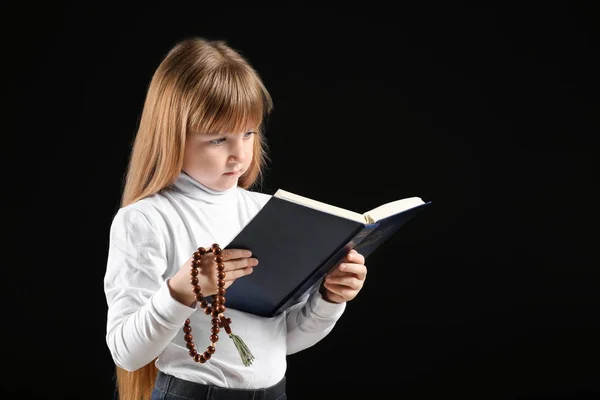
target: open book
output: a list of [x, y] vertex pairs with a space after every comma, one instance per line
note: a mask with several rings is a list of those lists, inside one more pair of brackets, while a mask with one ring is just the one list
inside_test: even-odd
[[321, 279], [344, 258], [351, 249], [355, 249], [366, 258], [421, 210], [431, 203], [416, 197], [401, 199], [383, 204], [362, 214], [279, 189], [258, 213], [225, 248], [237, 248], [250, 249], [259, 262], [253, 273], [237, 280], [227, 291], [227, 307], [233, 309], [267, 317], [275, 316], [294, 304], [307, 292], [318, 289]]

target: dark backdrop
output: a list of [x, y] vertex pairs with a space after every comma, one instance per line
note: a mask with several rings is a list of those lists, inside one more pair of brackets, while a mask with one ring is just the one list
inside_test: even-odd
[[458, 7], [391, 8], [368, 2], [357, 8], [207, 8], [196, 2], [109, 6], [105, 3], [44, 6], [6, 1], [3, 5], [3, 97], [2, 162], [4, 246], [2, 356], [5, 371], [0, 398], [110, 399], [113, 392], [113, 365], [104, 340], [106, 305], [102, 286], [109, 226], [118, 206], [126, 164], [149, 80], [160, 60], [177, 40], [192, 34], [225, 41], [242, 52], [259, 71], [274, 99], [275, 109], [266, 127], [271, 159], [263, 191], [273, 193], [278, 187], [360, 212], [388, 201], [415, 195], [434, 202], [432, 208], [410, 224], [368, 259], [369, 275], [363, 291], [349, 306], [333, 332], [315, 347], [289, 357], [288, 382], [290, 399], [346, 397], [356, 393], [370, 396], [387, 391], [405, 399], [468, 398], [487, 399], [596, 398], [599, 394], [598, 260], [590, 255], [597, 242], [597, 134], [599, 130], [597, 13], [583, 2], [576, 6]]

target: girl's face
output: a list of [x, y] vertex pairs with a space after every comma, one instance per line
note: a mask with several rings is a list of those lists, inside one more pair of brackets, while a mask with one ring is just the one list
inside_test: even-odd
[[240, 176], [247, 171], [252, 161], [256, 130], [250, 130], [242, 133], [231, 133], [219, 135], [210, 135], [199, 133], [189, 134], [186, 140], [183, 165], [183, 171], [202, 184], [216, 191], [224, 191], [236, 185]]

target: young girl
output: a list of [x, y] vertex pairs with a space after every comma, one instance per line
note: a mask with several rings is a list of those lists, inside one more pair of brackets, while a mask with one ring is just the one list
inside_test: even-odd
[[[265, 204], [271, 196], [249, 190], [259, 180], [266, 158], [263, 119], [272, 110], [272, 101], [259, 76], [242, 56], [223, 42], [192, 38], [178, 43], [166, 56], [156, 71], [150, 84], [129, 163], [121, 205], [111, 223], [107, 267], [104, 286], [108, 307], [106, 340], [116, 367], [117, 384], [120, 400], [161, 399], [233, 399], [244, 398], [285, 399], [286, 356], [315, 345], [329, 333], [344, 311], [346, 302], [354, 298], [362, 287], [366, 276], [364, 257], [352, 250], [335, 270], [285, 312], [273, 318], [264, 318], [230, 309], [209, 312], [194, 286], [206, 297], [223, 295], [226, 302], [226, 289], [261, 265], [248, 251], [239, 249], [218, 250], [202, 255], [197, 250], [201, 247], [209, 249], [214, 242], [224, 247]], [[224, 317], [231, 319], [232, 336], [225, 335]]]

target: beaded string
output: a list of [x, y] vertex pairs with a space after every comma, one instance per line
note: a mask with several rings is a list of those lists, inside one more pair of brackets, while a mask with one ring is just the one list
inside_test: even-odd
[[[248, 366], [252, 364], [254, 357], [246, 345], [240, 337], [232, 333], [230, 325], [231, 319], [225, 317], [224, 313], [226, 309], [225, 304], [225, 280], [226, 275], [223, 262], [222, 251], [219, 245], [215, 243], [208, 249], [200, 247], [194, 253], [190, 273], [190, 279], [196, 299], [206, 315], [210, 315], [212, 319], [211, 333], [209, 339], [211, 343], [203, 353], [198, 352], [194, 343], [189, 318], [185, 321], [183, 328], [186, 345], [189, 351], [189, 355], [197, 362], [204, 363], [209, 360], [216, 350], [216, 343], [219, 339], [218, 333], [222, 327], [233, 341], [244, 365]], [[208, 304], [201, 292], [198, 275], [202, 256], [211, 252], [215, 255], [214, 259], [217, 264], [217, 294], [212, 296], [212, 304]]]

